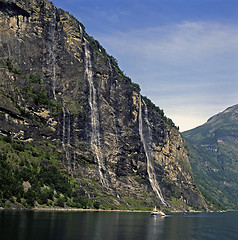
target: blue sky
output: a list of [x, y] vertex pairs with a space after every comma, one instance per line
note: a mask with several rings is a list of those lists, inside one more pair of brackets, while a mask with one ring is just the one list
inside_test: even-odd
[[163, 109], [166, 115], [172, 119], [182, 132], [205, 123], [208, 118], [230, 106], [238, 103], [238, 0], [105, 0], [52, 0], [56, 7], [61, 8], [69, 12], [85, 25], [87, 33], [100, 42], [110, 55], [115, 57], [124, 73], [141, 86], [141, 93], [149, 98], [158, 106]]

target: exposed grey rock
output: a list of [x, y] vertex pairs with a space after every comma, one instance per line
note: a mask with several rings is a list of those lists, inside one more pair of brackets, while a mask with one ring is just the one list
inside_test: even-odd
[[207, 205], [196, 186], [188, 159], [188, 153], [181, 136], [177, 129], [168, 125], [158, 111], [151, 105], [142, 100], [138, 89], [129, 78], [124, 76], [114, 59], [91, 37], [87, 35], [82, 24], [66, 12], [57, 8], [49, 1], [27, 0], [6, 1], [0, 0], [0, 62], [1, 66], [0, 73], [1, 80], [0, 91], [0, 133], [25, 142], [33, 142], [48, 141], [55, 145], [61, 153], [61, 165], [81, 184], [83, 192], [93, 196], [108, 196], [107, 201], [117, 205], [121, 203], [130, 203], [129, 199], [134, 199], [144, 204], [159, 204], [169, 206], [173, 209], [191, 209], [187, 206], [206, 209]]

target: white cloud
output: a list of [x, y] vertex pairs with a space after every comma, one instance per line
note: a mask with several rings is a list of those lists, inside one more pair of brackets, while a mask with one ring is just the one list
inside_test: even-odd
[[115, 32], [105, 36], [95, 36], [108, 51], [111, 54], [118, 59], [119, 64], [128, 76], [141, 85], [142, 93], [150, 98], [159, 106], [164, 109], [166, 114], [173, 119], [176, 124], [181, 126], [181, 130], [188, 129], [187, 126], [195, 126], [199, 122], [205, 122], [211, 115], [215, 114], [214, 110], [222, 111], [231, 104], [238, 103], [238, 63], [238, 26], [228, 25], [211, 22], [184, 22], [173, 25], [161, 26], [154, 28], [133, 30], [129, 32]]
[[238, 27], [213, 23], [199, 22], [186, 22], [180, 24], [164, 26], [153, 28], [133, 30], [129, 32], [117, 32], [113, 33], [109, 36], [99, 36], [101, 40], [109, 46], [113, 46], [114, 49], [118, 49], [127, 54], [142, 54], [150, 58], [152, 57], [156, 58], [156, 53], [161, 53], [164, 59], [171, 59], [171, 53], [175, 56], [187, 55], [188, 50], [191, 57], [195, 54], [197, 56], [207, 56], [207, 53], [217, 54], [219, 52], [232, 52], [233, 46], [237, 51]]

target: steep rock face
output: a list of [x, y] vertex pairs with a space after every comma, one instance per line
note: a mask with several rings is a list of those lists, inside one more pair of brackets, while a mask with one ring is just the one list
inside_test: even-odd
[[0, 74], [1, 78], [0, 93], [0, 134], [27, 143], [36, 144], [40, 142], [48, 142], [56, 146], [59, 157], [58, 161], [62, 169], [66, 170], [77, 183], [82, 194], [116, 206], [122, 204], [150, 206], [156, 204], [182, 210], [193, 207], [206, 209], [207, 206], [195, 184], [188, 158], [188, 153], [180, 134], [175, 128], [168, 125], [158, 111], [150, 103], [147, 98], [141, 97], [137, 85], [132, 83], [120, 70], [115, 59], [107, 54], [100, 44], [86, 33], [83, 25], [70, 15], [47, 1], [31, 0], [0, 0]]
[[210, 118], [206, 123], [201, 126], [183, 133], [190, 150], [190, 159], [197, 182], [204, 193], [209, 197], [215, 199], [217, 203], [231, 209], [238, 209], [237, 199], [238, 201], [238, 177], [237, 179], [238, 168], [238, 105], [231, 106], [222, 112]]

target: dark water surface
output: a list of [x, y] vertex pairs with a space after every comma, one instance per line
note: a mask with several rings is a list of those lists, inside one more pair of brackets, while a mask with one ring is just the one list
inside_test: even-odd
[[28, 211], [0, 211], [0, 240], [59, 240], [113, 240], [115, 239], [120, 240], [173, 240], [206, 240], [210, 239], [221, 240], [238, 240], [238, 212], [216, 213], [211, 213], [191, 214], [187, 215], [181, 214], [162, 217], [151, 217], [149, 213], [104, 212], [50, 212]]

